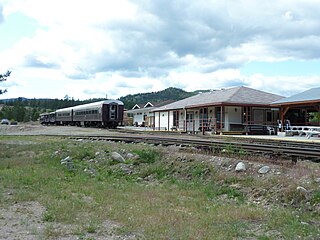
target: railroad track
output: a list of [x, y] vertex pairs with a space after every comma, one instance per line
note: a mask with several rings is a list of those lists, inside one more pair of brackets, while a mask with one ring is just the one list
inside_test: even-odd
[[251, 139], [250, 140], [241, 138], [206, 138], [194, 137], [190, 138], [186, 136], [167, 136], [145, 135], [135, 134], [131, 135], [129, 134], [125, 136], [118, 135], [106, 136], [75, 136], [69, 137], [75, 139], [84, 139], [110, 141], [119, 141], [128, 143], [137, 142], [135, 143], [142, 142], [158, 145], [162, 145], [166, 146], [170, 145], [191, 146], [199, 148], [207, 149], [213, 152], [229, 151], [235, 153], [245, 153], [266, 154], [284, 158], [290, 158], [295, 162], [298, 160], [311, 160], [316, 162], [320, 162], [320, 144], [314, 143], [309, 143], [273, 140]]

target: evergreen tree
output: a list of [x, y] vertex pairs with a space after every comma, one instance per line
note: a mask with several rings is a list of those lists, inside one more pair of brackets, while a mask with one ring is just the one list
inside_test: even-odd
[[[11, 72], [9, 71], [8, 71], [4, 74], [0, 74], [0, 82], [5, 81], [6, 81], [9, 76], [10, 76]], [[0, 89], [0, 95], [6, 92], [7, 90], [6, 89], [4, 90]]]

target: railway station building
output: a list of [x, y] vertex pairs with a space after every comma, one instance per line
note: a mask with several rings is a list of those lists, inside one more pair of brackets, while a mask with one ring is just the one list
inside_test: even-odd
[[277, 121], [280, 116], [278, 107], [272, 107], [271, 104], [285, 97], [241, 86], [232, 88], [202, 93], [179, 101], [156, 108], [152, 110], [154, 122], [153, 124], [154, 130], [169, 131], [178, 131], [195, 133], [200, 132], [211, 132], [217, 134], [225, 134], [229, 133], [236, 134], [269, 134], [277, 125]]
[[290, 97], [284, 98], [272, 103], [272, 107], [279, 108], [279, 112], [281, 123], [282, 131], [288, 128], [286, 125], [290, 125], [289, 127], [309, 126], [320, 126], [319, 115], [317, 119], [316, 114], [320, 115], [320, 87], [316, 88], [313, 88]]
[[135, 104], [132, 109], [125, 112], [128, 116], [132, 117], [132, 125], [136, 126], [147, 127], [153, 127], [154, 121], [154, 115], [151, 111], [156, 108], [164, 105], [169, 103], [167, 100], [167, 102], [155, 103], [148, 102], [145, 104]]

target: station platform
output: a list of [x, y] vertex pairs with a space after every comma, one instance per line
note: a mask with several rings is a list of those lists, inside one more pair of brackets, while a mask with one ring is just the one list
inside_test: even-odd
[[272, 135], [224, 135], [222, 136], [229, 137], [244, 138], [248, 138], [255, 139], [253, 138], [262, 139], [266, 139], [283, 141], [287, 141], [304, 142], [312, 142], [319, 143], [320, 145], [320, 137], [316, 136], [311, 136], [313, 137], [308, 138], [304, 135], [305, 136], [293, 135], [295, 136], [290, 136]]
[[[255, 139], [253, 138], [262, 139], [266, 139], [284, 141], [306, 142], [312, 142], [319, 143], [320, 145], [320, 137], [316, 136], [312, 136], [309, 138], [306, 137], [306, 135], [301, 136], [297, 135], [292, 136], [276, 135], [251, 135], [227, 134], [219, 135], [205, 134], [206, 137], [228, 137], [233, 138], [231, 137], [238, 138], [248, 138]], [[147, 127], [131, 127], [125, 126], [127, 127], [120, 127], [118, 128], [127, 131], [138, 132], [142, 133], [143, 132], [157, 134], [168, 134], [172, 135], [177, 134], [179, 135], [184, 134], [189, 134], [184, 132], [185, 133], [174, 131], [155, 131], [151, 128]], [[201, 132], [196, 133], [198, 134], [190, 134], [190, 135], [199, 136], [197, 137], [203, 136]]]

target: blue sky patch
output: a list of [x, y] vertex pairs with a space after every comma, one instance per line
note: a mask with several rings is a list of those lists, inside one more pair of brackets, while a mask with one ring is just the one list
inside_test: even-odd
[[19, 12], [15, 12], [15, 13], [9, 15], [5, 20], [5, 21], [0, 24], [0, 36], [6, 36], [5, 38], [1, 38], [0, 51], [3, 50], [7, 49], [12, 47], [23, 38], [26, 37], [32, 37], [36, 34], [35, 33], [39, 26], [37, 22], [34, 19], [30, 18]]
[[291, 60], [280, 62], [251, 62], [244, 65], [240, 70], [242, 75], [249, 76], [256, 74], [261, 74], [267, 76], [309, 76], [320, 75], [320, 59], [315, 60], [310, 60], [306, 61], [300, 60]]

